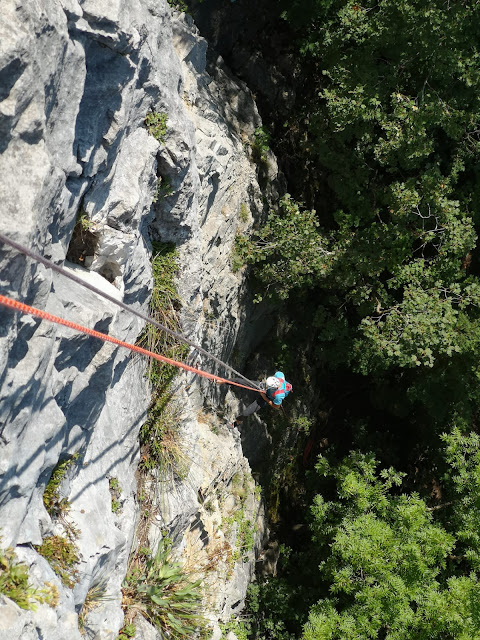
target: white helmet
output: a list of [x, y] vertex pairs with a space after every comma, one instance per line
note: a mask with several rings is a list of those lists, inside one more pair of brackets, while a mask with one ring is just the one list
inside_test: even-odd
[[266, 385], [267, 389], [277, 389], [280, 385], [280, 381], [277, 377], [273, 376], [269, 376], [266, 381]]

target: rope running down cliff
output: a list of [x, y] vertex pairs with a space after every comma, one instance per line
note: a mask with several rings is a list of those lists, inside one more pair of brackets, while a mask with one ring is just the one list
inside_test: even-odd
[[62, 325], [104, 341], [112, 343], [130, 350], [191, 372], [219, 383], [225, 383], [260, 393], [263, 392], [259, 389], [254, 389], [238, 383], [195, 368], [185, 364], [155, 353], [138, 346], [125, 342], [113, 337], [64, 319], [54, 315], [5, 296], [0, 295], [0, 304], [8, 308], [52, 322]]
[[[74, 275], [47, 259], [32, 251], [26, 247], [12, 240], [0, 232], [0, 241], [6, 244], [65, 277], [90, 290], [116, 305], [158, 328], [168, 334], [193, 348], [203, 355], [211, 359], [246, 382], [248, 386], [246, 388], [253, 390], [259, 390], [259, 386], [245, 377], [240, 373], [221, 360], [187, 338], [163, 325], [145, 314], [134, 309], [123, 302], [118, 300], [89, 283]], [[210, 373], [215, 380], [217, 377]]]

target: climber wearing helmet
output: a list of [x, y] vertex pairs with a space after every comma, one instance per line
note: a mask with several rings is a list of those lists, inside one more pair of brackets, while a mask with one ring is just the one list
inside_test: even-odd
[[260, 383], [264, 389], [261, 394], [261, 399], [256, 400], [247, 407], [234, 421], [234, 425], [238, 426], [243, 420], [243, 418], [253, 414], [263, 408], [267, 403], [275, 409], [279, 409], [283, 401], [292, 390], [292, 385], [285, 380], [285, 376], [282, 371], [277, 371], [274, 375], [267, 378], [266, 383]]

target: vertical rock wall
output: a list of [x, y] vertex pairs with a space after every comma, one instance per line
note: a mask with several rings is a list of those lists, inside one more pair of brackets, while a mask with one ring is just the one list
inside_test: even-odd
[[[0, 231], [140, 310], [145, 310], [151, 290], [150, 238], [175, 241], [181, 253], [179, 288], [183, 302], [182, 319], [185, 332], [222, 358], [228, 358], [243, 329], [243, 347], [260, 336], [244, 322], [249, 303], [242, 276], [231, 273], [230, 256], [236, 231], [249, 228], [264, 206], [255, 167], [250, 158], [249, 137], [261, 122], [249, 91], [231, 77], [220, 61], [209, 74], [206, 67], [206, 44], [183, 14], [174, 16], [164, 0], [39, 0], [29, 3], [7, 0], [0, 17]], [[137, 525], [136, 472], [139, 457], [138, 432], [148, 410], [150, 391], [144, 376], [145, 363], [124, 350], [43, 321], [33, 320], [0, 308], [0, 545], [14, 547], [18, 557], [30, 566], [31, 581], [41, 587], [48, 580], [60, 591], [56, 608], [41, 605], [36, 612], [24, 612], [8, 599], [0, 602], [1, 637], [59, 640], [81, 638], [77, 617], [89, 589], [102, 582], [109, 597], [88, 615], [87, 637], [115, 639], [122, 624], [121, 589]], [[182, 435], [192, 464], [185, 480], [159, 492], [154, 478], [151, 484], [159, 520], [150, 533], [153, 544], [161, 528], [169, 529], [181, 554], [204, 558], [226, 540], [234, 550], [236, 531], [222, 529], [222, 518], [235, 512], [235, 499], [226, 500], [236, 477], [253, 493], [249, 508], [253, 519], [260, 513], [241, 447], [220, 419], [199, 412], [207, 395], [215, 402], [215, 394], [186, 375], [178, 377], [178, 398], [182, 405]], [[0, 292], [74, 321], [134, 343], [143, 327], [136, 317], [4, 246], [0, 246]], [[56, 463], [72, 458], [60, 492], [71, 504], [68, 520], [78, 529], [79, 576], [73, 589], [65, 587], [34, 547], [63, 528], [48, 515], [41, 498]], [[249, 559], [219, 563], [219, 579], [205, 579], [212, 623], [241, 608], [255, 553], [251, 549]], [[164, 144], [148, 134], [143, 121], [150, 110], [169, 115]], [[109, 479], [121, 482], [120, 508], [113, 513]], [[152, 205], [159, 178], [170, 183], [170, 191]], [[199, 544], [193, 533], [201, 526], [210, 534]], [[154, 633], [138, 629], [138, 639]], [[261, 539], [263, 523], [260, 517], [257, 545]]]

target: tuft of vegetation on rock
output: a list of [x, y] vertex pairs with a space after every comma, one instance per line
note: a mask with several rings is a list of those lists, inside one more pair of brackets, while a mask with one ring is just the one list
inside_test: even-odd
[[[153, 391], [151, 404], [147, 419], [140, 431], [140, 441], [142, 445], [141, 467], [148, 470], [159, 468], [162, 474], [168, 476], [184, 477], [188, 469], [187, 459], [179, 442], [178, 430], [179, 420], [179, 412], [170, 390], [171, 384], [178, 371], [176, 367], [152, 359], [149, 364], [148, 375]], [[178, 268], [178, 252], [173, 244], [161, 243], [154, 243], [152, 262], [153, 288], [150, 303], [150, 316], [173, 331], [180, 331], [180, 326], [177, 313], [181, 303], [175, 284], [175, 278]], [[138, 341], [142, 346], [173, 359], [181, 360], [188, 354], [188, 346], [177, 342], [174, 338], [149, 323]]]
[[173, 560], [171, 556], [171, 542], [164, 538], [159, 543], [154, 555], [147, 549], [141, 549], [131, 563], [123, 585], [123, 605], [127, 619], [132, 619], [139, 612], [157, 629], [161, 636], [179, 640], [195, 637], [205, 628], [205, 622], [202, 615], [202, 601], [201, 580], [195, 580], [185, 570], [180, 563]]
[[15, 602], [20, 608], [28, 610], [36, 610], [38, 604], [48, 603], [52, 608], [58, 604], [58, 591], [55, 586], [47, 582], [43, 588], [39, 589], [32, 586], [29, 581], [29, 569], [27, 565], [16, 560], [13, 549], [9, 548], [0, 551], [0, 593]]
[[55, 467], [48, 482], [43, 494], [43, 502], [47, 511], [52, 518], [58, 518], [66, 514], [69, 510], [70, 504], [66, 498], [60, 497], [59, 492], [60, 486], [66, 475], [68, 470], [78, 457], [78, 454], [67, 459], [59, 461]]
[[165, 140], [167, 129], [168, 113], [152, 111], [147, 114], [145, 118], [145, 125], [147, 129], [149, 134], [153, 136], [156, 140], [163, 144]]
[[122, 506], [120, 498], [122, 494], [122, 490], [117, 477], [113, 477], [109, 479], [109, 488], [111, 496], [111, 504], [112, 512], [116, 514], [121, 510]]
[[45, 537], [41, 545], [34, 545], [37, 552], [45, 558], [50, 564], [55, 573], [59, 576], [63, 584], [69, 588], [73, 588], [79, 577], [77, 566], [80, 561], [77, 549], [73, 540], [69, 537], [58, 535], [54, 535]]

